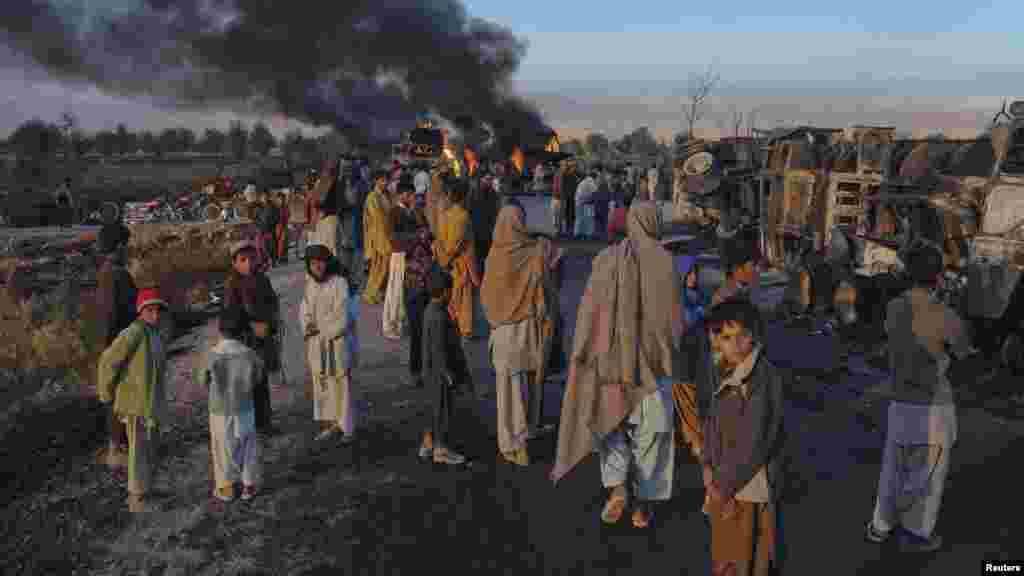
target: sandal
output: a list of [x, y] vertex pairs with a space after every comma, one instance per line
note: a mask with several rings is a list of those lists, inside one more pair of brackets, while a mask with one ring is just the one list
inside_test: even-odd
[[243, 485], [243, 489], [240, 498], [244, 501], [249, 501], [253, 499], [257, 495], [257, 490], [256, 486], [252, 485]]
[[642, 529], [650, 527], [653, 523], [655, 514], [653, 510], [644, 506], [634, 510], [632, 517], [632, 524], [634, 528]]
[[214, 489], [214, 497], [218, 500], [226, 503], [234, 501], [235, 497], [234, 490], [234, 486], [223, 486], [225, 487]]
[[431, 456], [433, 452], [433, 440], [432, 433], [427, 432], [421, 439], [421, 443], [418, 450], [418, 457], [422, 460], [428, 460]]
[[322, 430], [322, 431], [316, 435], [316, 440], [321, 441], [326, 440], [334, 436], [338, 432], [338, 428], [333, 427]]
[[529, 456], [526, 448], [519, 448], [507, 453], [503, 451], [501, 454], [502, 458], [508, 463], [524, 467], [529, 466]]
[[607, 524], [615, 524], [619, 522], [624, 514], [627, 503], [627, 496], [612, 495], [605, 504], [601, 514], [601, 520]]
[[433, 451], [433, 461], [435, 464], [456, 465], [464, 465], [467, 459], [462, 455], [445, 448], [435, 448]]

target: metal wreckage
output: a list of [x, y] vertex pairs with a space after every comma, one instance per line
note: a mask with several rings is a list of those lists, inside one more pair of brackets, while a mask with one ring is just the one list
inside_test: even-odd
[[1024, 370], [1024, 292], [1021, 275], [1024, 270], [1024, 101], [1017, 101], [996, 115], [988, 132], [973, 140], [897, 139], [892, 127], [856, 126], [845, 129], [802, 127], [762, 134], [760, 138], [735, 138], [714, 142], [694, 142], [676, 155], [674, 207], [677, 218], [715, 226], [720, 237], [742, 234], [755, 241], [770, 264], [790, 274], [786, 303], [797, 313], [834, 313], [844, 324], [880, 327], [887, 301], [909, 286], [901, 256], [916, 242], [929, 242], [943, 250], [947, 270], [937, 293], [974, 325], [977, 345], [1017, 371]]

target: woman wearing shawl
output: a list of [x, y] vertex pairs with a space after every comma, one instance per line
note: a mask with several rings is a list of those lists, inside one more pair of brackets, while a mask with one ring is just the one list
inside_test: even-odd
[[363, 224], [364, 228], [365, 256], [369, 267], [364, 297], [367, 304], [381, 304], [384, 299], [391, 257], [393, 251], [392, 238], [392, 202], [386, 190], [386, 174], [380, 173], [375, 176], [375, 184], [365, 203]]
[[452, 275], [453, 281], [450, 302], [450, 309], [463, 338], [471, 337], [474, 330], [474, 299], [473, 290], [481, 284], [475, 247], [473, 227], [468, 213], [464, 206], [467, 185], [465, 181], [455, 180], [449, 197], [450, 206], [441, 214], [434, 247], [435, 258], [441, 267]]
[[356, 364], [355, 321], [347, 279], [338, 274], [336, 261], [326, 246], [314, 245], [306, 248], [307, 274], [304, 297], [300, 305], [300, 316], [306, 347], [307, 361], [313, 376], [314, 400], [314, 418], [322, 423], [323, 429], [318, 438], [323, 439], [340, 432], [346, 444], [354, 440], [355, 414], [351, 373]]
[[652, 503], [670, 498], [674, 465], [672, 385], [680, 372], [681, 284], [670, 253], [659, 245], [657, 205], [650, 202], [634, 202], [628, 214], [627, 240], [603, 250], [594, 260], [592, 273], [578, 310], [574, 346], [560, 422], [557, 457], [552, 479], [556, 482], [594, 450], [599, 451], [603, 485], [612, 491], [602, 513], [602, 521], [615, 524], [622, 516], [627, 505], [626, 480], [631, 467], [635, 469], [633, 497], [640, 501], [631, 518], [635, 527], [648, 527], [652, 518]]
[[[529, 464], [526, 443], [528, 438], [539, 433], [542, 416], [543, 381], [547, 358], [554, 333], [557, 295], [553, 289], [551, 277], [560, 255], [548, 239], [532, 239], [526, 228], [524, 211], [519, 205], [505, 205], [499, 214], [491, 251], [488, 255], [481, 293], [481, 302], [491, 327], [490, 345], [492, 360], [496, 372], [498, 448], [501, 454], [508, 462], [524, 466]], [[524, 407], [523, 395], [528, 392], [529, 397], [528, 414]]]
[[700, 285], [700, 267], [696, 257], [689, 255], [676, 257], [677, 270], [682, 283], [681, 299], [682, 305], [682, 333], [683, 373], [673, 387], [673, 396], [677, 416], [676, 443], [681, 448], [688, 447], [689, 451], [699, 460], [703, 450], [702, 419], [706, 406], [701, 400], [696, 383], [697, 363], [703, 360], [710, 361], [710, 347], [703, 329], [704, 313], [711, 307], [711, 294]]

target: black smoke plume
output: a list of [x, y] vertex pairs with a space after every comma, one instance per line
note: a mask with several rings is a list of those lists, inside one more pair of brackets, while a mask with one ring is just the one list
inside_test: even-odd
[[468, 15], [459, 0], [295, 0], [268, 2], [264, 0], [140, 0], [131, 12], [99, 12], [90, 8], [97, 3], [36, 0], [5, 0], [0, 3], [0, 41], [36, 62], [59, 80], [91, 83], [110, 93], [130, 96], [147, 95], [183, 108], [219, 107], [242, 112], [275, 112], [319, 126], [331, 125], [357, 144], [377, 144], [398, 139], [400, 132], [414, 127], [416, 115], [427, 109], [452, 120], [461, 129], [473, 129], [479, 121], [491, 126], [501, 148], [510, 148], [521, 131], [533, 131], [543, 126], [537, 109], [510, 94], [507, 83], [525, 55], [526, 45], [505, 28]]

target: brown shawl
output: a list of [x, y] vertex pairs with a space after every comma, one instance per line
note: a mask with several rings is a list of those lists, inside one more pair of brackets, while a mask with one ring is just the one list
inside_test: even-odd
[[546, 239], [535, 239], [530, 236], [523, 219], [522, 210], [516, 206], [505, 206], [498, 217], [492, 246], [486, 260], [485, 272], [481, 289], [481, 303], [491, 326], [516, 323], [530, 317], [543, 318], [547, 313], [544, 296], [544, 279], [546, 265], [551, 255], [551, 243]]
[[573, 350], [562, 408], [556, 462], [550, 478], [556, 482], [587, 456], [601, 439], [617, 427], [644, 397], [656, 391], [659, 378], [673, 378], [680, 373], [681, 305], [681, 282], [674, 270], [672, 256], [658, 244], [658, 206], [652, 202], [633, 202], [628, 214], [626, 240], [601, 252], [594, 260], [591, 276], [578, 310]]

